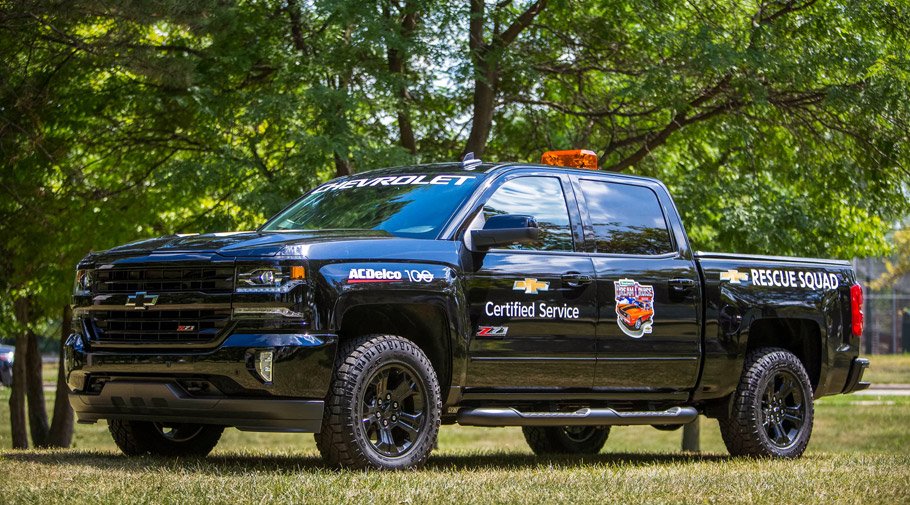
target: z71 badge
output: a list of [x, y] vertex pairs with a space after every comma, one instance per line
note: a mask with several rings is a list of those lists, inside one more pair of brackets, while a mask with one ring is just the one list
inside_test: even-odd
[[507, 335], [509, 327], [485, 326], [480, 326], [476, 335], [476, 336], [480, 337], [493, 338], [501, 337]]
[[614, 282], [617, 319], [618, 326], [625, 334], [633, 338], [641, 338], [644, 334], [652, 332], [654, 313], [653, 301], [654, 297], [654, 287], [649, 285], [642, 285], [632, 279], [621, 279]]

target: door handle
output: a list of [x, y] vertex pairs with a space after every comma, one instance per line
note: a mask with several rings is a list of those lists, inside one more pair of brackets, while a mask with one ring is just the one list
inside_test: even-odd
[[592, 276], [584, 274], [574, 273], [569, 273], [571, 274], [566, 274], [561, 277], [566, 284], [571, 287], [578, 287], [589, 284], [593, 282]]
[[695, 280], [691, 279], [683, 278], [678, 278], [674, 279], [671, 279], [668, 281], [670, 285], [674, 290], [679, 291], [685, 291], [690, 289], [695, 286]]

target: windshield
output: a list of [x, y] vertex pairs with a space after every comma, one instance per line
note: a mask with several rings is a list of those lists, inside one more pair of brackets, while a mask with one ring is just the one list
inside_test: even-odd
[[458, 174], [410, 174], [359, 178], [327, 183], [315, 189], [294, 205], [271, 220], [263, 227], [263, 231], [339, 229], [365, 229], [384, 230], [396, 236], [410, 238], [435, 238], [455, 210], [473, 190], [481, 180], [481, 176]]

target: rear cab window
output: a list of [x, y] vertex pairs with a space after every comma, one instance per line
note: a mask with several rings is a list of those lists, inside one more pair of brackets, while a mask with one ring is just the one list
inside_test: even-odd
[[675, 251], [670, 235], [666, 218], [656, 193], [646, 186], [583, 177], [578, 179], [578, 185], [582, 198], [582, 213], [587, 215], [584, 225], [584, 232], [588, 252], [603, 254], [634, 255], [665, 255]]

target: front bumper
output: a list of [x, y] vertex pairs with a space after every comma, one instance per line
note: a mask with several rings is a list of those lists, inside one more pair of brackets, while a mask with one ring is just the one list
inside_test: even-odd
[[846, 394], [866, 389], [870, 387], [870, 382], [861, 382], [865, 371], [869, 365], [869, 360], [862, 358], [855, 358], [852, 363], [850, 369], [843, 393]]
[[263, 431], [318, 432], [322, 423], [324, 401], [320, 400], [270, 399], [217, 397], [194, 397], [176, 381], [156, 380], [147, 381], [127, 380], [117, 380], [106, 383], [99, 394], [70, 393], [70, 402], [81, 423], [92, 423], [102, 419], [117, 419], [180, 423], [216, 424], [235, 427], [242, 430]]
[[[123, 419], [178, 423], [186, 422], [232, 426], [245, 430], [318, 432], [322, 421], [323, 403], [330, 382], [338, 336], [331, 334], [244, 334], [231, 334], [217, 348], [197, 350], [184, 349], [174, 352], [144, 348], [92, 349], [81, 334], [70, 335], [65, 347], [66, 370], [71, 404], [79, 421], [89, 423], [104, 419]], [[256, 355], [263, 350], [273, 352], [272, 381], [265, 383], [255, 368]]]

